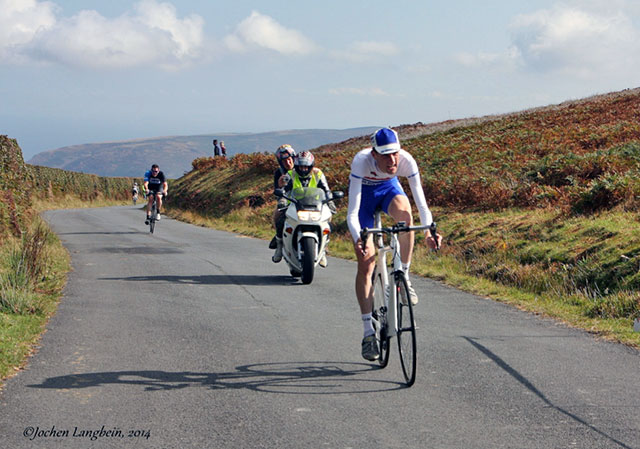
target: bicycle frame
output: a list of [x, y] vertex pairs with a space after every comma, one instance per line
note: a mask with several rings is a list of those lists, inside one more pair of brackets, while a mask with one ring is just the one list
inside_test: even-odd
[[[402, 269], [399, 250], [397, 252], [398, 244], [397, 234], [391, 234], [389, 245], [378, 246], [378, 254], [376, 267], [382, 279], [384, 299], [387, 312], [387, 322], [389, 326], [387, 332], [387, 337], [395, 337], [398, 331], [397, 314], [397, 304], [395, 296], [397, 294], [395, 286], [395, 272]], [[393, 254], [392, 259], [392, 270], [388, 271], [387, 256], [389, 253]], [[383, 241], [383, 236], [374, 236], [374, 238], [378, 237]]]
[[[402, 267], [399, 233], [429, 229], [433, 238], [437, 240], [436, 225], [409, 226], [404, 222], [399, 222], [389, 227], [381, 227], [381, 213], [376, 211], [374, 224], [374, 228], [363, 228], [359, 236], [364, 249], [368, 242], [369, 234], [372, 234], [374, 247], [378, 248], [378, 254], [375, 262], [374, 275], [371, 280], [372, 310], [372, 318], [374, 322], [375, 337], [380, 350], [378, 359], [381, 367], [387, 366], [390, 352], [390, 341], [392, 337], [396, 337], [401, 366], [407, 387], [413, 385], [416, 376], [417, 356], [416, 325], [407, 278]], [[390, 267], [387, 258], [390, 253], [392, 258]], [[384, 240], [387, 235], [389, 240]]]
[[147, 195], [152, 195], [153, 197], [149, 219], [149, 221], [150, 233], [154, 233], [155, 224], [157, 220], [156, 221], [157, 211], [157, 193], [155, 192], [151, 192]]
[[[387, 332], [388, 337], [396, 337], [398, 332], [396, 289], [395, 275], [398, 271], [402, 271], [402, 264], [398, 236], [398, 232], [389, 232], [390, 228], [382, 228], [381, 221], [381, 212], [376, 212], [374, 223], [375, 228], [362, 230], [363, 232], [372, 233], [375, 240], [374, 245], [378, 248], [378, 253], [376, 265], [376, 271], [381, 275], [384, 291], [384, 298], [388, 325]], [[429, 225], [415, 226], [407, 227], [406, 231], [412, 231], [429, 229], [434, 236], [435, 232], [435, 223]], [[391, 270], [388, 270], [387, 255], [391, 253], [392, 259]], [[389, 234], [389, 243], [385, 245], [384, 238], [384, 234]]]

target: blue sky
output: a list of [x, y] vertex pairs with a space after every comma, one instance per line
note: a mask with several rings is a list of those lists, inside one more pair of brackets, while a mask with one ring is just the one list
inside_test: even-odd
[[224, 1], [204, 0], [109, 0], [0, 0], [0, 133], [17, 139], [27, 160], [38, 152], [75, 144], [157, 136], [266, 131], [309, 128], [342, 128], [438, 121], [510, 112], [640, 86], [640, 2], [632, 0], [486, 0], [337, 1], [243, 0]]

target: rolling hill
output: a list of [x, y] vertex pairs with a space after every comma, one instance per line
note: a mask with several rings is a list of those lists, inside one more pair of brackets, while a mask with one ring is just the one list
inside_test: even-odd
[[152, 163], [157, 163], [169, 178], [178, 178], [191, 169], [192, 160], [205, 156], [212, 156], [213, 152], [212, 142], [214, 138], [224, 141], [229, 157], [239, 153], [272, 152], [281, 144], [288, 143], [298, 150], [311, 149], [327, 143], [342, 141], [353, 137], [367, 135], [374, 131], [378, 127], [364, 127], [338, 130], [334, 129], [314, 129], [281, 131], [258, 133], [223, 133], [212, 135], [205, 135], [158, 137], [114, 142], [93, 143], [70, 146], [39, 153], [29, 160], [29, 164], [38, 165], [106, 176], [140, 177]]

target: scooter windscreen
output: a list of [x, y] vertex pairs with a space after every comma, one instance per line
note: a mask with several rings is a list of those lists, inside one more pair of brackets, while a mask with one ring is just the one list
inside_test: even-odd
[[292, 189], [292, 196], [296, 201], [296, 206], [297, 210], [321, 210], [323, 202], [326, 198], [324, 190], [312, 187], [305, 187], [301, 188]]

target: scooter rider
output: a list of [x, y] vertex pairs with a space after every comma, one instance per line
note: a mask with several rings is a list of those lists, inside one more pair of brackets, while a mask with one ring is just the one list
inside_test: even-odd
[[[294, 168], [294, 157], [296, 156], [296, 152], [290, 144], [283, 144], [275, 151], [275, 155], [278, 162], [279, 166], [274, 173], [274, 194], [277, 189], [282, 189], [286, 186], [290, 179], [288, 172]], [[276, 230], [278, 229], [278, 222], [284, 215], [288, 206], [288, 201], [283, 198], [278, 198], [277, 204], [273, 216], [273, 223]], [[275, 234], [269, 245], [269, 249], [277, 249], [276, 235]], [[277, 261], [281, 260], [282, 254], [280, 257]], [[279, 236], [282, 236], [281, 231]]]
[[[325, 176], [319, 168], [315, 167], [315, 159], [313, 155], [310, 151], [303, 151], [294, 158], [294, 169], [287, 172], [290, 178], [288, 182], [284, 187], [284, 191], [289, 192], [296, 188], [309, 187], [317, 187], [324, 191], [327, 198], [331, 198], [332, 194]], [[282, 213], [276, 224], [276, 242], [277, 246], [272, 261], [278, 263], [282, 258], [282, 250], [283, 246], [282, 235], [286, 214]], [[326, 255], [317, 263], [322, 267], [327, 267], [327, 262]], [[336, 212], [335, 206], [331, 200], [327, 204], [333, 214]]]

